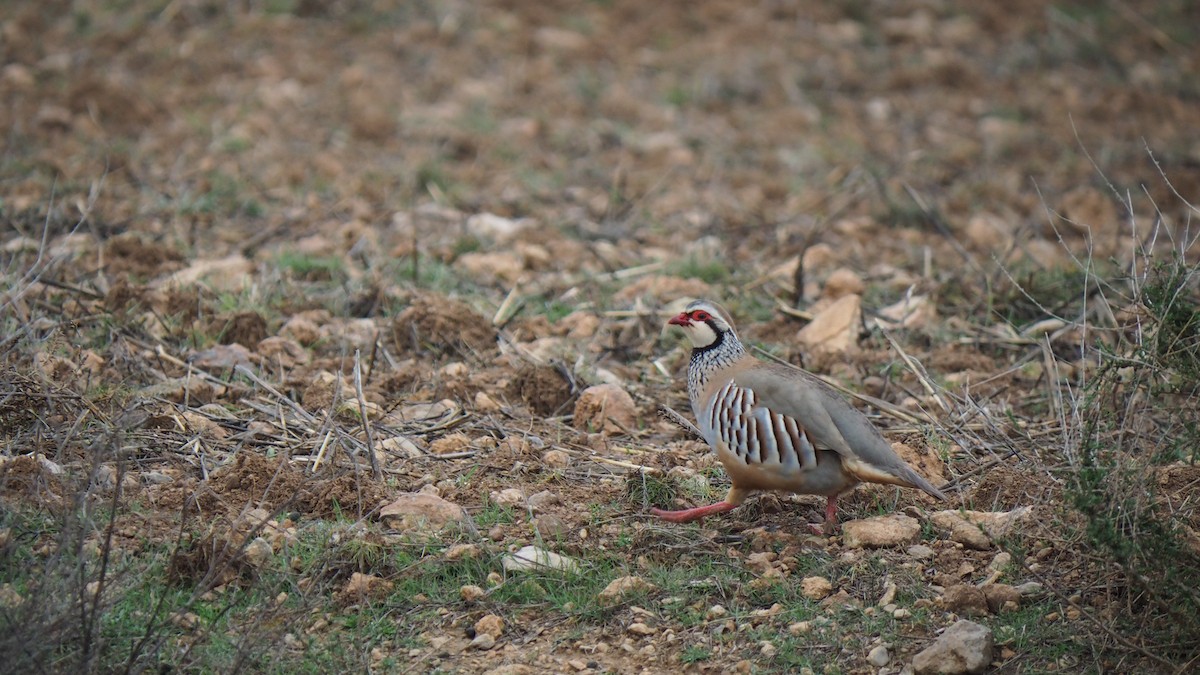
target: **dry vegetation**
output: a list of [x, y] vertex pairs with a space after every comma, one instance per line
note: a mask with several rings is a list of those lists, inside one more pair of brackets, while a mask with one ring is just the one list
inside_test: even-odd
[[[967, 607], [944, 601], [945, 588], [1037, 581], [1043, 591], [975, 617], [994, 631], [996, 672], [1188, 672], [1200, 657], [1200, 283], [1196, 220], [1200, 188], [1200, 6], [1190, 0], [996, 3], [900, 2], [513, 3], [268, 0], [11, 1], [0, 19], [0, 578], [0, 660], [19, 671], [422, 672], [898, 672]], [[865, 487], [845, 502], [845, 519], [903, 511], [922, 519], [921, 546], [865, 550], [805, 533], [818, 500], [767, 495], [704, 525], [663, 526], [645, 508], [719, 496], [724, 477], [706, 450], [659, 409], [686, 410], [684, 343], [660, 329], [676, 300], [696, 295], [724, 301], [764, 354], [808, 367], [853, 392], [889, 437], [913, 447], [959, 507], [990, 512], [1032, 507], [1033, 517], [981, 551], [952, 540], [925, 515], [937, 507], [911, 491]], [[796, 333], [844, 293], [862, 295], [863, 326], [837, 351], [810, 349]], [[466, 522], [441, 532], [380, 513], [401, 494], [421, 491], [467, 509]], [[576, 571], [509, 571], [503, 556], [531, 543], [576, 560]], [[631, 395], [630, 416], [578, 401], [582, 390], [608, 381]], [[614, 600], [598, 597], [609, 582], [627, 575], [643, 579]], [[828, 580], [826, 600], [804, 578]]]

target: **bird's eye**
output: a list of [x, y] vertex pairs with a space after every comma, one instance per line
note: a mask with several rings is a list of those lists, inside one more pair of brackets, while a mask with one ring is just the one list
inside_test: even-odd
[[708, 313], [702, 310], [696, 310], [692, 315], [693, 320], [702, 322], [709, 320], [710, 316]]

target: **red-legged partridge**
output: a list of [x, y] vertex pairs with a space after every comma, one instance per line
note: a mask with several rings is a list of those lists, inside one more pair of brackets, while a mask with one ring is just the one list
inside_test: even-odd
[[900, 458], [870, 421], [829, 386], [808, 372], [763, 361], [749, 354], [735, 333], [729, 313], [713, 302], [697, 300], [667, 323], [684, 329], [693, 346], [687, 377], [688, 391], [692, 409], [705, 440], [714, 448], [733, 485], [723, 502], [679, 511], [651, 510], [656, 515], [671, 522], [686, 522], [737, 508], [753, 490], [772, 490], [827, 496], [825, 532], [831, 532], [836, 522], [836, 497], [853, 489], [860, 482], [883, 483], [918, 488], [941, 500], [946, 497]]

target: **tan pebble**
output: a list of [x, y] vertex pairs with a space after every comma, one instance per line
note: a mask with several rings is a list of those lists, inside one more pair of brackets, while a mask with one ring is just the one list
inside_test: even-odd
[[821, 600], [830, 595], [832, 591], [832, 584], [828, 579], [812, 576], [814, 577], [805, 577], [801, 582], [801, 587], [802, 593], [807, 599], [815, 601]]
[[570, 462], [570, 455], [562, 450], [553, 449], [544, 453], [542, 457], [543, 463], [547, 466], [558, 468], [563, 468], [569, 466]]
[[1065, 612], [1066, 620], [1073, 621], [1078, 620], [1081, 616], [1081, 612], [1078, 608], [1074, 607], [1069, 607]]
[[634, 622], [628, 626], [626, 630], [631, 633], [645, 636], [652, 635], [657, 632], [655, 629], [641, 622]]
[[499, 638], [503, 633], [505, 625], [502, 618], [493, 614], [489, 614], [480, 618], [474, 625], [476, 634], [488, 634], [495, 638]]
[[828, 278], [823, 289], [823, 296], [834, 299], [851, 294], [861, 294], [865, 287], [861, 278], [850, 269], [842, 267], [833, 271]]
[[474, 638], [470, 644], [470, 647], [473, 648], [486, 651], [492, 649], [495, 645], [495, 638], [489, 634], [485, 633], [480, 633]]
[[1044, 616], [1044, 620], [1048, 622], [1053, 622], [1059, 620], [1060, 616], [1059, 612], [1052, 612]]
[[465, 585], [460, 588], [460, 595], [464, 601], [471, 603], [476, 601], [485, 596], [486, 592], [480, 587], [476, 585]]
[[808, 621], [799, 621], [788, 626], [788, 631], [791, 635], [796, 636], [809, 633], [812, 628], [812, 622]]
[[474, 401], [475, 408], [479, 411], [484, 412], [493, 412], [501, 409], [501, 405], [491, 396], [484, 392], [480, 391], [475, 394]]

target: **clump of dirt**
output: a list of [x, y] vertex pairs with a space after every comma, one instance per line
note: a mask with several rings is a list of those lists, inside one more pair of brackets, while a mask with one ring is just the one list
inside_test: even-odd
[[130, 284], [126, 277], [118, 277], [110, 286], [104, 300], [104, 306], [109, 312], [120, 313], [128, 311], [133, 305], [144, 303], [146, 288]]
[[1060, 488], [1052, 482], [1048, 476], [1034, 471], [1026, 471], [1001, 463], [984, 471], [978, 483], [969, 492], [968, 503], [976, 509], [990, 511], [1011, 510], [1020, 506], [1056, 501]]
[[978, 351], [979, 350], [953, 346], [933, 349], [926, 358], [928, 368], [935, 371], [945, 373], [971, 372], [980, 373], [993, 373], [996, 369], [995, 360], [991, 357]]
[[573, 394], [571, 384], [558, 369], [552, 366], [534, 365], [526, 365], [518, 370], [515, 376], [509, 383], [508, 390], [509, 395], [524, 402], [532, 412], [541, 415], [551, 415], [560, 414], [567, 409], [573, 398]]
[[0, 466], [0, 494], [8, 496], [21, 495], [52, 504], [59, 503], [66, 487], [62, 478], [48, 470], [32, 455], [22, 455], [9, 459]]
[[268, 326], [264, 317], [256, 311], [243, 311], [230, 314], [219, 315], [209, 322], [209, 333], [218, 335], [220, 344], [240, 344], [246, 346], [253, 346], [268, 337]]
[[364, 515], [386, 501], [392, 491], [370, 479], [370, 468], [363, 466], [358, 474], [347, 473], [335, 478], [308, 482], [296, 496], [294, 507], [310, 518], [331, 518], [343, 514]]
[[106, 271], [111, 275], [129, 275], [144, 279], [163, 275], [183, 268], [185, 259], [181, 253], [160, 244], [143, 241], [138, 235], [126, 234], [109, 239], [105, 247], [105, 259]]
[[211, 491], [200, 495], [201, 507], [210, 510], [219, 505], [208, 500], [213, 498], [225, 507], [226, 512], [240, 510], [244, 505], [252, 503], [270, 509], [291, 505], [306, 481], [300, 470], [294, 467], [282, 457], [272, 460], [260, 454], [251, 452], [239, 452], [233, 463], [219, 469], [211, 482]]
[[393, 325], [393, 338], [396, 349], [402, 352], [429, 350], [439, 354], [456, 353], [467, 355], [493, 353], [496, 349], [496, 333], [489, 320], [476, 312], [463, 302], [437, 294], [428, 293], [415, 295], [411, 305], [395, 318]]

